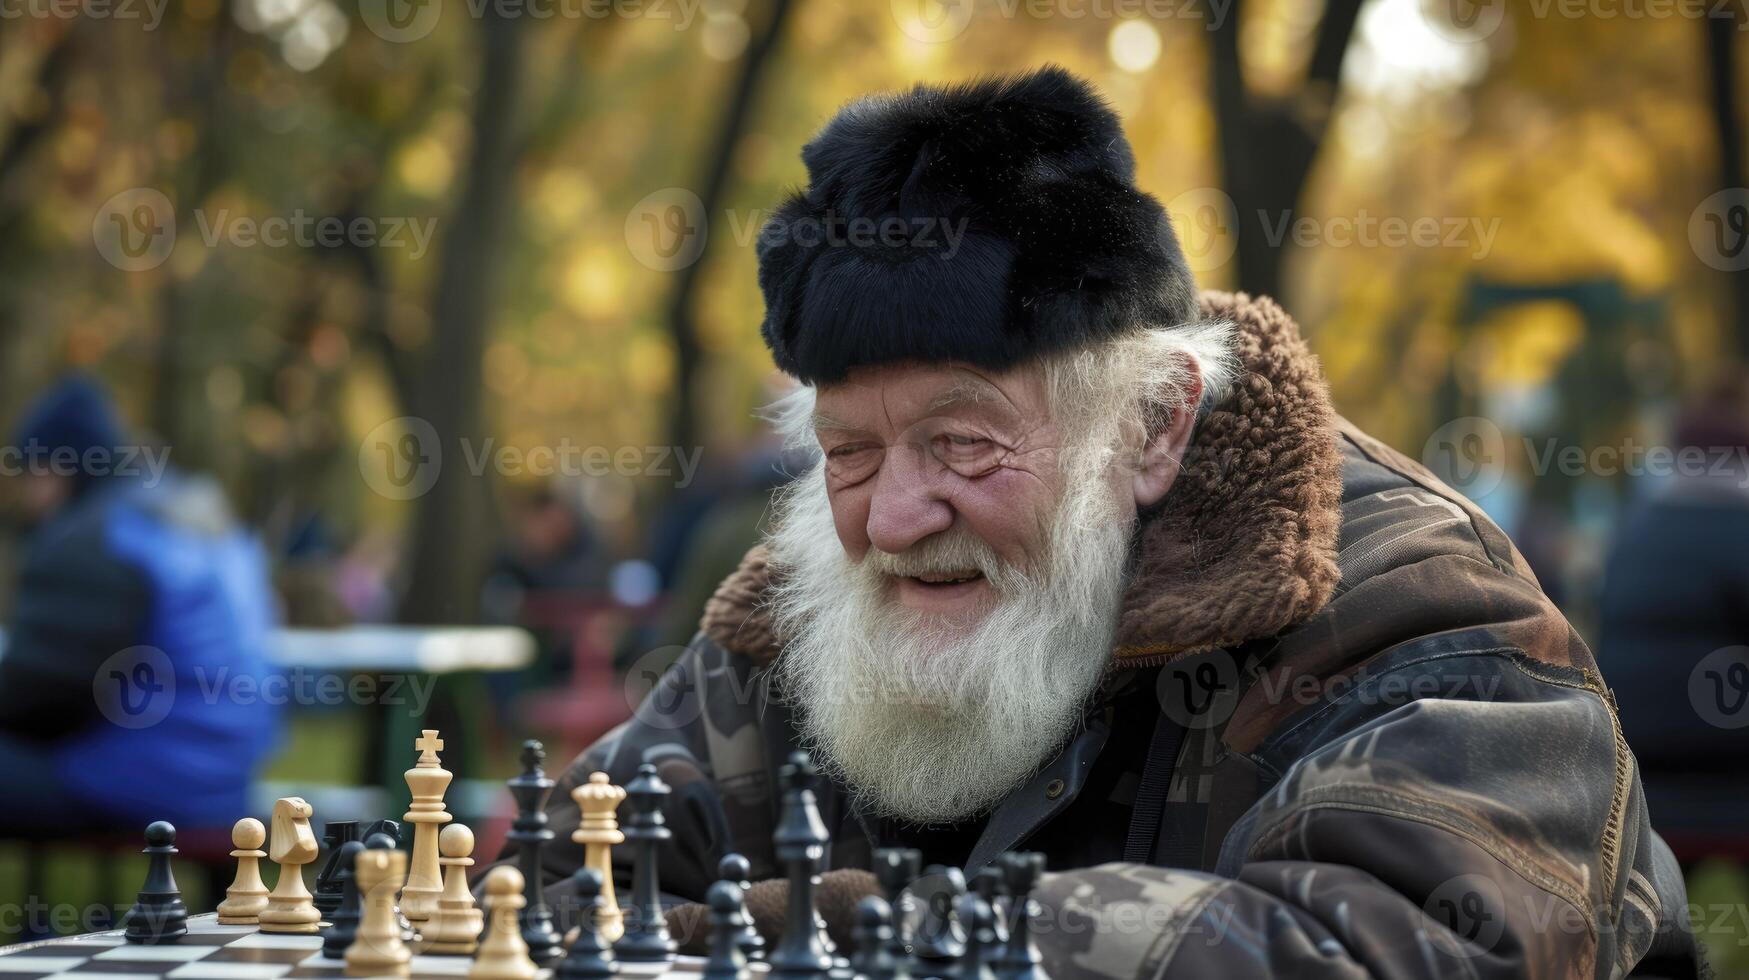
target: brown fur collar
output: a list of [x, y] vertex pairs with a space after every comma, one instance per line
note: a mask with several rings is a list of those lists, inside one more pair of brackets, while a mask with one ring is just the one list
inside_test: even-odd
[[[1182, 471], [1160, 510], [1143, 524], [1137, 576], [1125, 596], [1114, 656], [1122, 661], [1171, 656], [1272, 636], [1307, 619], [1328, 601], [1338, 581], [1336, 557], [1341, 479], [1336, 416], [1316, 360], [1305, 345], [1293, 320], [1272, 299], [1206, 291], [1201, 299], [1203, 316], [1229, 319], [1236, 324], [1241, 371], [1231, 395], [1199, 425]], [[770, 577], [765, 546], [755, 547], [707, 603], [700, 627], [723, 647], [767, 664], [781, 649], [762, 599]]]

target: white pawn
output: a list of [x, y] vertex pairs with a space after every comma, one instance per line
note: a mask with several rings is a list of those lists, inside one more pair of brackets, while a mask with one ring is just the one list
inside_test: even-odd
[[474, 834], [465, 824], [453, 823], [444, 827], [439, 836], [440, 862], [445, 872], [444, 888], [435, 913], [427, 922], [422, 932], [421, 952], [440, 954], [472, 954], [476, 951], [483, 923], [483, 914], [476, 906], [468, 886], [466, 869], [475, 863], [471, 857], [475, 844]]
[[527, 904], [523, 895], [524, 877], [515, 867], [501, 866], [491, 870], [484, 882], [486, 914], [489, 918], [486, 934], [468, 974], [469, 980], [532, 980], [539, 971], [520, 932], [517, 913]]
[[264, 825], [257, 819], [246, 817], [235, 822], [232, 833], [234, 850], [229, 853], [238, 860], [235, 879], [226, 892], [226, 899], [217, 905], [218, 923], [228, 925], [250, 925], [258, 923], [260, 913], [267, 908], [269, 892], [260, 874], [259, 862], [267, 853], [260, 849], [267, 839]]

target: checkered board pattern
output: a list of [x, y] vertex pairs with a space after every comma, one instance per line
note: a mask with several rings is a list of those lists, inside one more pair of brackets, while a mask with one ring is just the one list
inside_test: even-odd
[[[345, 977], [343, 960], [322, 957], [320, 935], [263, 934], [256, 926], [220, 926], [212, 914], [189, 917], [188, 934], [173, 943], [158, 945], [129, 944], [120, 930], [0, 948], [0, 980], [297, 980]], [[415, 955], [410, 966], [413, 980], [465, 977], [473, 961], [469, 956]], [[697, 978], [704, 960], [684, 956], [668, 966], [620, 963], [620, 976], [636, 980], [661, 980], [668, 977]]]

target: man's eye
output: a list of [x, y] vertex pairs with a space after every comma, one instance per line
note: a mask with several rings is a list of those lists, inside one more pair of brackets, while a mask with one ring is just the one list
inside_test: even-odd
[[831, 448], [827, 453], [828, 458], [842, 459], [864, 451], [869, 447], [863, 444], [848, 444]]

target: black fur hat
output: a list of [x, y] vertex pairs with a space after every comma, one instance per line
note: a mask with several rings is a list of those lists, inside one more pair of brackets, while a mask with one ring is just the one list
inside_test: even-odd
[[909, 360], [958, 360], [997, 371], [1037, 356], [1089, 344], [1139, 327], [1189, 322], [1197, 318], [1197, 289], [1162, 206], [1133, 185], [1134, 159], [1117, 117], [1089, 85], [1058, 66], [951, 87], [920, 85], [906, 93], [868, 97], [844, 107], [802, 150], [811, 186], [786, 200], [763, 229], [758, 245], [760, 283], [767, 306], [762, 332], [779, 368], [807, 382], [834, 382], [858, 366]]

